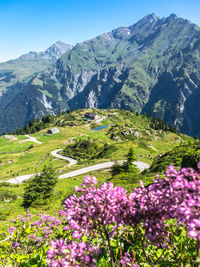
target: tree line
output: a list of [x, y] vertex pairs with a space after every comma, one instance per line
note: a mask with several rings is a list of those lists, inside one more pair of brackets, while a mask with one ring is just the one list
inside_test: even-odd
[[165, 122], [165, 121], [158, 117], [150, 117], [148, 114], [144, 113], [146, 114], [142, 114], [151, 120], [150, 126], [152, 126], [150, 127], [156, 130], [170, 131], [176, 133], [178, 133], [179, 132], [177, 128], [176, 127], [172, 125], [167, 125], [169, 124]]
[[[54, 121], [55, 117], [56, 116], [50, 115], [46, 115], [41, 119], [37, 118], [33, 119], [26, 125], [22, 128], [17, 129], [14, 131], [8, 132], [8, 134], [20, 135], [27, 134], [32, 134], [37, 132], [41, 130], [46, 128], [48, 124]], [[6, 134], [6, 132], [2, 133], [5, 134]]]

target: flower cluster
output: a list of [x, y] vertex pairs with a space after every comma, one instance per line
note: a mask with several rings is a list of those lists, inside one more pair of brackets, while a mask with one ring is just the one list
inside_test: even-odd
[[119, 262], [123, 267], [131, 266], [132, 267], [139, 267], [139, 265], [138, 264], [134, 264], [132, 261], [132, 259], [129, 253], [127, 251]]
[[188, 234], [192, 237], [200, 240], [200, 184], [199, 173], [191, 168], [184, 168], [178, 171], [171, 165], [166, 172], [166, 177], [163, 179], [158, 178], [154, 180], [154, 184], [151, 184], [148, 188], [143, 187], [137, 188], [133, 190], [129, 197], [132, 202], [132, 210], [129, 211], [132, 216], [132, 224], [139, 221], [143, 222], [143, 226], [146, 231], [146, 236], [150, 241], [161, 242], [168, 239], [166, 229], [168, 225], [165, 224], [165, 220], [175, 218], [178, 220], [179, 225], [184, 224], [188, 229]]
[[150, 186], [144, 187], [142, 183], [140, 187], [133, 189], [132, 193], [128, 196], [126, 190], [120, 187], [114, 187], [112, 183], [103, 183], [98, 189], [96, 186], [97, 182], [95, 177], [92, 178], [88, 176], [85, 178], [81, 188], [76, 187], [75, 190], [82, 193], [78, 198], [75, 194], [64, 201], [66, 217], [69, 222], [69, 226], [73, 231], [73, 238], [80, 238], [84, 235], [88, 236], [92, 233], [95, 237], [97, 232], [103, 239], [103, 232], [109, 248], [109, 239], [114, 237], [117, 232], [116, 230], [123, 225], [135, 228], [142, 224], [145, 231], [145, 237], [158, 247], [166, 248], [169, 241], [168, 225], [166, 224], [166, 220], [171, 219], [177, 219], [179, 225], [185, 225], [190, 237], [200, 240], [200, 222], [199, 218], [200, 212], [200, 181], [198, 172], [190, 168], [184, 168], [178, 171], [171, 165], [166, 172], [165, 178], [159, 178], [158, 176]]
[[[143, 186], [133, 189], [132, 193], [128, 196], [126, 190], [120, 187], [114, 187], [112, 183], [104, 183], [98, 188], [94, 185], [98, 184], [95, 178], [86, 177], [81, 188], [75, 187], [76, 191], [83, 193], [78, 198], [75, 194], [64, 201], [64, 205], [67, 219], [72, 230], [74, 230], [73, 235], [75, 238], [79, 238], [84, 234], [88, 235], [93, 231], [98, 229], [101, 225], [105, 231], [110, 225], [115, 225], [114, 229], [122, 225], [128, 225], [135, 226], [142, 222], [146, 233], [146, 237], [153, 242], [162, 242], [167, 236], [165, 220], [167, 219], [176, 218], [180, 224], [184, 223], [189, 229], [189, 236], [200, 239], [200, 222], [199, 218], [200, 210], [200, 184], [199, 173], [190, 168], [184, 168], [178, 171], [172, 165], [167, 170], [165, 179], [157, 178], [148, 188]], [[107, 230], [110, 234], [114, 232]]]
[[[46, 215], [45, 213], [39, 214], [36, 216], [40, 218], [32, 223], [31, 220], [33, 215], [28, 212], [27, 212], [25, 216], [19, 215], [17, 219], [18, 220], [11, 220], [11, 223], [14, 223], [15, 227], [9, 227], [8, 229], [8, 233], [11, 234], [12, 240], [12, 248], [14, 249], [19, 248], [22, 253], [24, 252], [29, 253], [32, 249], [31, 247], [34, 243], [34, 246], [38, 247], [42, 247], [43, 245], [48, 243], [54, 236], [55, 235], [54, 230], [58, 230], [58, 227], [64, 227], [60, 225], [63, 223], [58, 218], [54, 216]], [[22, 236], [23, 238], [23, 243], [22, 240]], [[23, 232], [23, 236], [21, 235]]]
[[61, 239], [55, 241], [53, 240], [51, 241], [50, 248], [47, 253], [47, 261], [51, 267], [55, 267], [70, 266], [70, 267], [77, 266], [97, 266], [95, 265], [96, 259], [95, 261], [94, 255], [98, 253], [98, 248], [94, 247], [90, 244], [85, 242], [75, 243], [77, 242], [73, 241], [67, 244], [65, 240]]
[[98, 232], [100, 231], [108, 235], [112, 236], [117, 228], [121, 226], [124, 222], [122, 214], [124, 214], [126, 203], [128, 201], [127, 194], [126, 190], [118, 186], [114, 187], [112, 183], [104, 183], [98, 188], [96, 187], [97, 181], [95, 177], [91, 178], [88, 175], [84, 180], [81, 188], [76, 187], [75, 190], [82, 193], [78, 198], [75, 194], [64, 201], [64, 206], [66, 214], [66, 217], [69, 223], [69, 226], [74, 230], [73, 237], [78, 238], [84, 235], [88, 236], [96, 231]]

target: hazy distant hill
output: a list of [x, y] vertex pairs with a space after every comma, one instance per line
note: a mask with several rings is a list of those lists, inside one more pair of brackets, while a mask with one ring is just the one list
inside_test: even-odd
[[32, 51], [24, 55], [23, 55], [16, 59], [7, 61], [7, 62], [0, 63], [0, 93], [5, 92], [8, 85], [20, 80], [22, 80], [25, 78], [29, 77], [29, 76], [47, 69], [54, 62], [70, 49], [72, 48], [72, 46], [59, 41], [54, 44], [47, 49], [46, 51], [42, 52], [32, 52]]
[[[62, 110], [66, 110], [68, 106], [72, 109], [83, 107], [92, 107], [105, 108], [110, 107], [131, 109], [138, 112], [145, 112], [159, 117], [176, 126], [185, 133], [200, 136], [200, 126], [199, 121], [200, 109], [198, 104], [200, 100], [200, 28], [196, 25], [173, 14], [166, 18], [159, 19], [156, 15], [152, 14], [145, 17], [137, 23], [129, 27], [121, 27], [90, 40], [76, 45], [61, 56], [52, 67], [43, 73], [38, 68], [38, 74], [28, 80], [13, 84], [2, 99], [7, 99], [0, 102], [0, 130], [12, 130], [23, 125], [34, 117], [40, 117], [48, 113], [52, 114]], [[12, 78], [13, 73], [9, 73], [8, 80]], [[17, 92], [12, 99], [12, 91]]]
[[[67, 51], [73, 47], [62, 42], [57, 42], [49, 47], [46, 51], [42, 52], [30, 52], [27, 54], [23, 55], [16, 59], [1, 63], [0, 64], [0, 132], [3, 130], [15, 129], [16, 127], [21, 126], [25, 124], [24, 117], [28, 111], [31, 114], [27, 116], [26, 122], [28, 121], [40, 112], [40, 107], [36, 108], [36, 113], [32, 112], [31, 110], [27, 111], [29, 109], [28, 102], [37, 103], [38, 87], [36, 91], [30, 87], [36, 85], [41, 84], [37, 78], [37, 74], [48, 70], [56, 61], [63, 54]], [[25, 95], [27, 100], [23, 103], [23, 98]], [[26, 91], [27, 85], [29, 85], [27, 90]], [[46, 99], [43, 96], [42, 99]], [[50, 87], [47, 89], [50, 90]]]

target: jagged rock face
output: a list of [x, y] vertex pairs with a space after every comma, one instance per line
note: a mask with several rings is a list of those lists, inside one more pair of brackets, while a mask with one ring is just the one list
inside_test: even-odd
[[[38, 77], [38, 83], [34, 84], [35, 76], [28, 82], [24, 84], [21, 84], [20, 92], [13, 97], [9, 97], [9, 101], [6, 97], [6, 95], [4, 99], [8, 102], [3, 106], [2, 104], [3, 109], [0, 112], [1, 131], [3, 132], [8, 130], [11, 131], [21, 127], [28, 123], [32, 118], [41, 118], [48, 114], [54, 115], [60, 111], [65, 110], [67, 106], [67, 102], [64, 102], [57, 87], [56, 83], [53, 79], [49, 79], [48, 75], [43, 75]], [[41, 86], [39, 83], [42, 80]], [[4, 128], [3, 126], [7, 126]]]
[[[145, 17], [137, 23], [129, 27], [121, 27], [110, 32], [99, 36], [91, 40], [78, 44], [72, 48], [58, 43], [40, 54], [44, 61], [46, 57], [54, 60], [66, 49], [65, 53], [58, 59], [56, 63], [43, 73], [40, 72], [24, 82], [12, 83], [14, 73], [0, 74], [0, 94], [1, 92], [1, 84], [6, 84], [10, 86], [6, 93], [2, 91], [3, 97], [0, 97], [0, 107], [1, 115], [9, 121], [8, 114], [16, 105], [20, 106], [20, 101], [16, 102], [18, 95], [29, 91], [26, 89], [34, 87], [34, 95], [29, 95], [34, 111], [34, 115], [39, 117], [43, 114], [65, 110], [69, 107], [73, 109], [82, 107], [115, 108], [126, 108], [139, 112], [145, 112], [151, 115], [161, 117], [169, 123], [176, 126], [182, 131], [189, 134], [200, 136], [200, 127], [198, 121], [200, 114], [199, 102], [200, 98], [200, 30], [198, 26], [173, 14], [166, 18], [159, 19], [156, 15], [152, 14]], [[31, 111], [28, 116], [20, 121], [24, 123], [34, 117]], [[5, 123], [0, 122], [0, 129], [7, 127]], [[38, 94], [43, 103], [37, 104]], [[27, 54], [33, 58], [39, 55]], [[29, 106], [25, 104], [25, 108], [27, 111]]]
[[111, 106], [111, 103], [115, 97], [122, 88], [124, 83], [128, 76], [128, 70], [122, 66], [118, 67], [111, 67], [107, 70], [105, 69], [92, 76], [91, 80], [88, 82], [84, 90], [71, 99], [68, 103], [71, 109], [84, 108], [84, 107], [91, 108], [106, 108]]

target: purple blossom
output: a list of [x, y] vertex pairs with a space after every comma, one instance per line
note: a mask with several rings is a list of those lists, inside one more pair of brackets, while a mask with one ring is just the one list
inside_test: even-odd
[[16, 227], [12, 227], [8, 228], [8, 233], [13, 233], [16, 229]]
[[129, 208], [129, 219], [128, 224], [136, 225], [137, 223], [142, 222], [145, 230], [146, 230], [146, 236], [149, 240], [158, 244], [163, 242], [167, 235], [166, 225], [163, 220], [167, 219], [176, 218], [179, 224], [185, 224], [188, 229], [188, 234], [192, 237], [200, 240], [199, 213], [200, 215], [200, 186], [199, 173], [190, 168], [184, 168], [178, 171], [171, 165], [166, 172], [166, 177], [163, 179], [157, 177], [155, 183], [146, 188], [135, 188], [128, 198], [132, 201]]
[[62, 218], [62, 216], [66, 216], [67, 215], [65, 211], [63, 210], [59, 210], [59, 214]]
[[[128, 202], [127, 191], [122, 188], [118, 186], [114, 187], [112, 183], [104, 183], [98, 188], [94, 185], [97, 183], [96, 178], [90, 178], [88, 175], [84, 180], [82, 187], [78, 189], [83, 193], [79, 198], [75, 194], [64, 201], [65, 211], [67, 215], [66, 217], [72, 230], [74, 230], [73, 237], [80, 238], [83, 234], [89, 235], [95, 231], [102, 231], [106, 233], [113, 236], [114, 231], [123, 224], [126, 211], [127, 204]], [[113, 228], [109, 226], [113, 224]]]
[[129, 253], [127, 252], [126, 252], [123, 257], [119, 262], [121, 264], [123, 265], [121, 266], [129, 266], [131, 262], [131, 257]]
[[36, 235], [34, 234], [32, 234], [28, 236], [30, 240], [31, 239], [35, 239], [36, 237]]
[[15, 249], [20, 245], [18, 242], [15, 242], [12, 244], [12, 248]]
[[35, 226], [36, 225], [40, 226], [41, 224], [41, 222], [37, 221], [36, 221], [32, 223], [31, 226]]

